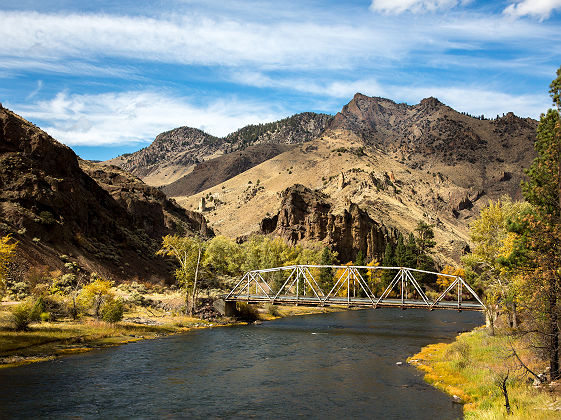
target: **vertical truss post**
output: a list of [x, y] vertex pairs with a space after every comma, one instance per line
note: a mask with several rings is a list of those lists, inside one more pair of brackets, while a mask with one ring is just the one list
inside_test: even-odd
[[357, 269], [353, 269], [355, 270], [355, 276], [357, 276], [357, 280], [359, 284], [367, 296], [369, 298], [373, 305], [375, 305], [373, 298], [375, 298], [374, 294], [373, 294], [368, 285], [368, 284], [363, 278], [360, 273]]
[[429, 300], [426, 295], [422, 289], [422, 288], [410, 271], [411, 270], [405, 269], [405, 273], [413, 287], [418, 293], [428, 307], [430, 307], [430, 303]]
[[400, 271], [401, 275], [401, 309], [404, 309], [404, 300], [405, 282], [405, 277], [403, 268], [402, 267]]
[[351, 268], [348, 273], [347, 278], [347, 306], [350, 307], [350, 279], [353, 275], [353, 271], [352, 268]]
[[462, 295], [461, 297], [462, 291], [462, 282], [460, 281], [458, 281], [457, 300], [458, 308], [458, 312], [461, 312], [461, 303]]
[[376, 308], [379, 303], [384, 299], [395, 286], [399, 280], [401, 275], [401, 268], [396, 275], [394, 277], [388, 286], [382, 294], [378, 299], [374, 307]]

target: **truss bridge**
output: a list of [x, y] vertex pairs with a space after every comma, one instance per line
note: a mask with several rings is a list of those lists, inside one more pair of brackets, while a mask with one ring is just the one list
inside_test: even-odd
[[[226, 305], [241, 301], [249, 303], [269, 303], [277, 305], [293, 305], [316, 306], [345, 305], [349, 307], [386, 307], [439, 309], [484, 311], [485, 306], [474, 290], [459, 276], [402, 267], [315, 265], [294, 265], [249, 271], [239, 280], [231, 291], [223, 297]], [[417, 277], [421, 275], [434, 275], [447, 279], [449, 283], [445, 290], [435, 299], [429, 299]], [[375, 296], [364, 277], [379, 277], [384, 273], [390, 272], [392, 280], [379, 296]], [[330, 270], [335, 273], [334, 282], [331, 287], [320, 287], [321, 270]]]

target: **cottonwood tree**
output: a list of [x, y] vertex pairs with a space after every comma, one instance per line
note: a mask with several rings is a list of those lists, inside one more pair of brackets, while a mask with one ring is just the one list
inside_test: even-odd
[[196, 300], [198, 291], [199, 273], [201, 263], [205, 250], [205, 242], [199, 237], [183, 237], [175, 235], [167, 235], [162, 240], [162, 247], [155, 253], [158, 255], [163, 255], [172, 257], [176, 259], [179, 265], [175, 272], [175, 276], [180, 285], [184, 286], [185, 292], [185, 300], [191, 317], [194, 313], [196, 308]]

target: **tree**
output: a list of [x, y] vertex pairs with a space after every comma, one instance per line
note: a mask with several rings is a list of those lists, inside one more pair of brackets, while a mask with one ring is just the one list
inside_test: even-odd
[[522, 290], [529, 303], [528, 311], [532, 316], [535, 330], [541, 335], [548, 354], [551, 380], [561, 377], [559, 355], [559, 342], [561, 314], [559, 293], [561, 293], [561, 122], [560, 114], [561, 108], [561, 66], [557, 71], [557, 78], [550, 84], [550, 94], [557, 109], [551, 109], [541, 116], [535, 143], [537, 155], [527, 172], [528, 181], [522, 183], [524, 197], [532, 205], [532, 209], [514, 220], [510, 225], [511, 231], [518, 235], [511, 253], [505, 261], [508, 265], [517, 267], [521, 273], [524, 282]]
[[517, 322], [517, 285], [515, 280], [517, 274], [504, 265], [503, 259], [512, 252], [512, 233], [509, 233], [509, 221], [528, 210], [531, 206], [523, 202], [514, 202], [508, 197], [504, 197], [500, 200], [492, 201], [481, 211], [479, 217], [470, 224], [470, 238], [473, 244], [472, 252], [461, 259], [466, 269], [466, 276], [468, 280], [483, 291], [487, 310], [487, 319], [493, 335], [494, 333], [494, 322], [500, 311], [505, 308], [508, 312], [511, 325], [516, 326]]
[[[329, 292], [333, 286], [333, 269], [330, 267], [322, 267], [320, 270], [319, 281], [319, 285], [322, 290], [325, 294], [329, 293]], [[328, 266], [333, 264], [332, 256], [331, 252], [327, 246], [325, 246], [322, 251], [320, 265]]]
[[5, 290], [6, 284], [6, 276], [8, 265], [12, 262], [15, 257], [15, 253], [17, 245], [17, 242], [11, 242], [12, 240], [10, 235], [8, 235], [0, 238], [0, 299], [2, 298]]
[[403, 235], [400, 233], [398, 236], [397, 244], [395, 250], [395, 261], [397, 265], [401, 267], [405, 266], [406, 251], [406, 247], [405, 247]]
[[[162, 247], [155, 254], [170, 256], [176, 259], [179, 265], [175, 272], [175, 276], [178, 281], [185, 289], [185, 296], [186, 304], [189, 308], [189, 312], [192, 317], [196, 308], [197, 289], [199, 278], [199, 271], [201, 262], [204, 252], [205, 243], [200, 237], [182, 237], [175, 235], [167, 235], [162, 240]], [[188, 295], [191, 294], [190, 300]]]
[[216, 273], [221, 274], [234, 276], [241, 273], [241, 247], [234, 240], [221, 236], [217, 236], [208, 241], [207, 244], [204, 255], [203, 266], [209, 269]]
[[407, 244], [405, 245], [404, 266], [411, 268], [416, 267], [417, 257], [418, 252], [415, 237], [413, 233], [410, 233], [409, 235]]
[[[382, 262], [382, 267], [392, 267], [396, 265], [394, 254], [394, 250], [392, 242], [388, 240], [386, 245]], [[381, 284], [383, 288], [389, 285], [395, 274], [393, 271], [388, 270], [384, 270], [384, 272], [382, 275]]]
[[[432, 251], [435, 246], [433, 225], [430, 225], [423, 221], [419, 221], [415, 230], [417, 234], [416, 238], [417, 252], [417, 259], [416, 268], [422, 270], [431, 271], [435, 271], [436, 269], [434, 261], [431, 256]], [[435, 280], [435, 276], [430, 274], [420, 273], [418, 275], [420, 281], [424, 283], [433, 283]]]
[[107, 301], [112, 300], [114, 295], [111, 289], [112, 285], [111, 281], [99, 278], [88, 284], [83, 287], [80, 293], [79, 300], [84, 303], [84, 306], [88, 306], [94, 308], [94, 316], [99, 319], [101, 316], [101, 311], [102, 307]]

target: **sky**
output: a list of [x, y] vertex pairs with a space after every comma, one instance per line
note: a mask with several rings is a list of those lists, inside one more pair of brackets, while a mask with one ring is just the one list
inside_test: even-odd
[[296, 113], [308, 111], [336, 114], [357, 92], [412, 104], [432, 95], [456, 110], [491, 117], [511, 111], [520, 116], [537, 118], [552, 105], [547, 89], [561, 63], [559, 36], [561, 25], [561, 0], [349, 0], [218, 1], [214, 0], [87, 0], [1, 0], [0, 13], [0, 103], [47, 131], [51, 136], [73, 148], [82, 158], [104, 160], [148, 146], [160, 132], [181, 126], [196, 127], [219, 137], [246, 125], [277, 120]]

